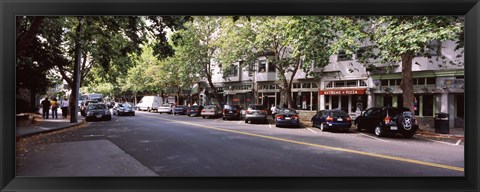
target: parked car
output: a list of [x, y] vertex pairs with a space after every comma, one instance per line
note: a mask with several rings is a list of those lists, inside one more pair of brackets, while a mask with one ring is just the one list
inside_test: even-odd
[[126, 103], [115, 103], [115, 104], [112, 110], [113, 110], [113, 115], [119, 115], [117, 116], [124, 115], [130, 115], [134, 116], [135, 114], [135, 112], [130, 104]]
[[164, 104], [159, 107], [158, 107], [157, 111], [161, 114], [162, 113], [170, 113], [168, 114], [172, 113], [172, 104], [167, 104], [169, 103], [165, 104]]
[[162, 97], [156, 96], [144, 96], [141, 100], [135, 107], [136, 108], [139, 110], [145, 110], [149, 112], [153, 111], [157, 111], [160, 106], [162, 105], [163, 101]]
[[223, 112], [223, 120], [232, 119], [241, 119], [242, 117], [241, 111], [241, 107], [238, 105], [224, 105]]
[[183, 105], [179, 105], [175, 107], [175, 114], [184, 115], [187, 113], [187, 106]]
[[267, 111], [265, 106], [257, 104], [250, 104], [247, 109], [246, 111], [245, 118], [245, 123], [256, 121], [261, 121], [265, 123], [267, 123]]
[[190, 106], [187, 110], [187, 115], [192, 117], [195, 116], [200, 116], [201, 112], [202, 109], [203, 111], [203, 106], [199, 105], [192, 105], [194, 106]]
[[338, 110], [322, 110], [318, 112], [313, 116], [311, 120], [312, 124], [313, 127], [317, 127], [321, 129], [320, 130], [324, 131], [329, 130], [341, 130], [346, 131], [350, 129], [352, 124], [352, 120], [351, 118], [345, 111], [336, 109]]
[[214, 105], [207, 105], [202, 109], [200, 115], [203, 117], [201, 118], [212, 117], [218, 117], [222, 115], [221, 109], [218, 106]]
[[111, 115], [110, 111], [106, 105], [107, 104], [99, 103], [90, 103], [87, 107], [86, 111], [86, 115], [85, 119], [87, 122], [90, 121], [99, 119], [103, 120], [107, 120], [110, 121], [111, 119]]
[[86, 115], [86, 111], [88, 107], [89, 104], [98, 103], [100, 103], [96, 100], [85, 100], [87, 101], [83, 101], [82, 104], [81, 108], [80, 109], [81, 115], [85, 117]]
[[418, 129], [417, 122], [413, 113], [407, 108], [379, 107], [369, 108], [358, 117], [357, 117], [355, 121], [355, 125], [356, 131], [361, 131], [362, 129], [366, 129], [369, 131], [373, 131], [376, 136], [383, 136], [387, 133], [400, 133], [406, 138], [411, 138], [415, 133]]
[[277, 109], [277, 112], [274, 119], [276, 127], [285, 126], [291, 126], [300, 127], [300, 120], [298, 112], [296, 110], [288, 108], [284, 108], [280, 109]]

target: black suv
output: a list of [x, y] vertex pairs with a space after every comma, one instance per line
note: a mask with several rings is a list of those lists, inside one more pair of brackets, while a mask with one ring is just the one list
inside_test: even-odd
[[406, 138], [411, 138], [415, 133], [419, 129], [414, 115], [408, 108], [400, 108], [384, 107], [382, 108], [378, 107], [373, 108], [369, 108], [360, 116], [355, 119], [355, 123], [356, 131], [361, 131], [362, 129], [366, 129], [375, 133], [375, 135], [380, 137], [385, 135], [387, 133], [400, 133]]

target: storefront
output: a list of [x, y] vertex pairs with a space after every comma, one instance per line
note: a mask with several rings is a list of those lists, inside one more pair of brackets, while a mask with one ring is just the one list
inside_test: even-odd
[[350, 114], [365, 110], [367, 106], [367, 96], [366, 92], [367, 88], [345, 88], [343, 89], [329, 89], [321, 90], [319, 94], [321, 98], [321, 106], [323, 106], [323, 109], [340, 109]]

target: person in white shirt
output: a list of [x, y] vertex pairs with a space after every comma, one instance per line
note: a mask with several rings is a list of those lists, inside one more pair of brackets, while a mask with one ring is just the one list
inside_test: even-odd
[[275, 116], [277, 112], [277, 109], [275, 105], [272, 105], [271, 109], [272, 115], [272, 119], [275, 119]]
[[61, 105], [62, 115], [64, 119], [67, 118], [68, 112], [69, 102], [65, 96], [64, 100], [61, 101]]

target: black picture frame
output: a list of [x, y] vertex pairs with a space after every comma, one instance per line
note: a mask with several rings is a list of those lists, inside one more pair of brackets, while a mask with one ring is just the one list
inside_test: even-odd
[[[141, 191], [275, 191], [408, 191], [479, 191], [479, 147], [479, 97], [480, 83], [479, 79], [480, 31], [480, 5], [478, 0], [311, 0], [196, 0], [144, 0], [140, 1], [130, 0], [71, 0], [67, 1], [57, 0], [0, 0], [1, 23], [0, 40], [1, 44], [0, 83], [0, 183], [1, 191]], [[43, 15], [47, 16], [70, 15], [465, 15], [465, 98], [466, 102], [465, 125], [465, 177], [346, 177], [330, 177], [326, 178], [304, 177], [210, 177], [184, 178], [144, 177], [15, 177], [15, 40], [15, 15]]]

